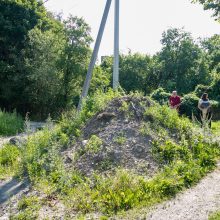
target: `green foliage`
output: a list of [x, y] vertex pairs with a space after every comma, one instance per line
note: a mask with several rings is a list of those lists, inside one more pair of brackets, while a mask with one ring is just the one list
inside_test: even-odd
[[114, 137], [114, 142], [115, 142], [120, 145], [124, 145], [122, 144], [126, 143], [127, 139], [126, 138], [123, 134], [119, 134], [115, 139]]
[[161, 106], [158, 104], [157, 104], [153, 106], [146, 109], [145, 115], [146, 119], [149, 119], [152, 123], [156, 123], [156, 124], [166, 128], [170, 130], [170, 132], [174, 132], [179, 138], [183, 135], [184, 135], [188, 138], [191, 136], [193, 128], [193, 126], [189, 119], [184, 117], [179, 117], [178, 113], [174, 110], [166, 106]]
[[168, 103], [169, 99], [169, 98], [171, 95], [170, 93], [164, 92], [166, 91], [162, 88], [158, 88], [158, 89], [152, 92], [150, 96], [152, 99], [163, 105], [164, 104]]
[[194, 0], [191, 2], [200, 2], [198, 3], [203, 4], [204, 8], [204, 10], [212, 10], [213, 12], [213, 17], [217, 17], [216, 18], [218, 21], [220, 18], [220, 4], [218, 0]]
[[94, 154], [98, 153], [101, 149], [102, 143], [103, 143], [101, 139], [97, 136], [96, 135], [92, 135], [89, 140], [85, 147], [85, 148], [79, 150], [79, 155], [82, 155], [86, 153], [90, 154]]
[[120, 97], [121, 95], [120, 91], [115, 91], [111, 89], [110, 89], [105, 93], [104, 94], [102, 90], [97, 90], [94, 95], [87, 98], [87, 100], [84, 100], [82, 111], [78, 112], [74, 110], [62, 116], [61, 124], [62, 130], [66, 133], [70, 135], [71, 134], [77, 137], [81, 136], [81, 131], [80, 131], [85, 122], [92, 117], [98, 112], [105, 108], [106, 105], [114, 98]]
[[8, 145], [4, 145], [1, 149], [0, 147], [0, 179], [5, 178], [16, 173], [16, 172], [19, 168], [19, 160], [21, 153], [19, 149], [15, 146], [7, 144]]
[[186, 115], [187, 116], [191, 117], [193, 115], [191, 114], [198, 116], [198, 106], [199, 98], [193, 93], [185, 95], [182, 99], [180, 110], [181, 113]]
[[14, 135], [22, 131], [23, 130], [24, 122], [21, 116], [16, 113], [16, 111], [15, 111], [12, 113], [10, 113], [0, 110], [0, 136], [7, 136]]
[[164, 88], [169, 91], [177, 90], [180, 94], [183, 93], [187, 93], [193, 91], [198, 84], [206, 84], [210, 83], [210, 76], [208, 67], [208, 63], [205, 52], [196, 44], [192, 38], [191, 34], [181, 29], [172, 28], [163, 33], [161, 42], [163, 46], [162, 50], [159, 54], [159, 59], [162, 64], [162, 72], [159, 79], [160, 85]]
[[162, 145], [157, 143], [158, 142], [154, 142], [153, 153], [157, 158], [160, 162], [168, 164], [171, 163], [176, 160], [185, 160], [189, 159], [190, 155], [189, 157], [190, 153], [189, 150], [187, 146], [180, 146], [170, 141], [166, 141], [165, 144]]
[[212, 130], [215, 135], [218, 136], [220, 135], [220, 121], [214, 121], [216, 122], [212, 122]]
[[27, 0], [17, 1], [5, 0], [0, 2], [0, 24], [1, 28], [0, 33], [0, 73], [1, 71], [0, 80], [0, 85], [1, 95], [0, 100], [2, 107], [8, 110], [11, 110], [16, 108], [19, 112], [23, 113], [29, 110], [29, 108], [24, 110], [24, 107], [28, 105], [26, 98], [29, 97], [25, 95], [25, 89], [29, 84], [27, 81], [27, 71], [24, 66], [24, 59], [25, 61], [24, 52], [29, 32], [36, 26], [41, 30], [45, 31], [54, 27], [59, 28], [55, 19], [48, 15], [44, 7], [36, 0]]
[[40, 203], [38, 198], [34, 196], [30, 196], [32, 197], [25, 197], [21, 199], [18, 203], [18, 207], [19, 213], [15, 215], [11, 216], [10, 215], [10, 219], [15, 220], [33, 220], [38, 218], [38, 212], [40, 208]]
[[29, 137], [26, 144], [23, 148], [21, 158], [22, 159], [21, 164], [22, 168], [21, 172], [28, 175], [32, 181], [36, 181], [42, 177], [46, 177], [50, 172], [50, 180], [52, 183], [58, 181], [63, 170], [63, 163], [61, 157], [59, 153], [66, 145], [68, 140], [65, 135], [64, 136], [59, 127], [58, 127], [51, 131], [47, 127], [42, 131], [40, 131], [33, 135]]
[[[98, 212], [109, 215], [124, 211], [140, 206], [149, 206], [165, 199], [173, 196], [185, 188], [191, 186], [199, 181], [205, 174], [213, 169], [216, 164], [216, 160], [220, 155], [220, 149], [218, 144], [206, 139], [200, 134], [195, 133], [193, 124], [186, 118], [178, 116], [177, 112], [172, 110], [168, 107], [157, 104], [146, 109], [145, 116], [149, 130], [156, 132], [161, 129], [168, 130], [167, 132], [161, 132], [161, 136], [157, 141], [153, 142], [153, 155], [159, 162], [161, 169], [156, 175], [149, 179], [145, 178], [124, 170], [117, 170], [116, 172], [103, 175], [94, 174], [87, 178], [73, 170], [65, 170], [61, 156], [61, 152], [63, 148], [69, 140], [67, 137], [77, 136], [83, 124], [99, 111], [103, 109], [112, 98], [121, 96], [119, 93], [110, 90], [105, 94], [96, 91], [96, 96], [90, 98], [84, 103], [82, 112], [74, 115], [75, 118], [64, 118], [60, 125], [51, 131], [48, 128], [30, 137], [21, 152], [21, 165], [23, 173], [42, 190], [48, 194], [54, 193], [59, 195], [65, 202], [68, 207], [75, 210], [80, 213], [84, 214], [94, 212]], [[85, 147], [85, 152], [94, 153], [98, 152], [102, 144], [102, 140], [94, 135], [90, 139]], [[21, 212], [21, 216], [31, 215], [37, 213], [35, 208], [31, 209], [28, 201], [18, 207], [24, 207], [24, 211]], [[108, 169], [111, 165], [111, 160], [99, 164], [99, 170]], [[147, 127], [144, 125], [142, 131]]]
[[209, 217], [209, 220], [220, 220], [220, 211], [217, 212], [213, 214]]
[[146, 79], [145, 79], [149, 71], [149, 67], [151, 60], [151, 58], [147, 55], [142, 55], [137, 53], [133, 54], [129, 53], [127, 56], [123, 55], [121, 56], [120, 61], [121, 68], [120, 69], [120, 83], [123, 89], [124, 88], [127, 92], [136, 91], [146, 91]]
[[206, 85], [202, 85], [201, 84], [197, 85], [194, 92], [197, 97], [201, 97], [203, 93], [210, 93], [211, 91], [211, 90], [210, 86]]

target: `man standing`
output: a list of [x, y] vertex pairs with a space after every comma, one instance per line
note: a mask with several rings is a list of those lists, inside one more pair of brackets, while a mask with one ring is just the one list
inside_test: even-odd
[[177, 109], [175, 110], [179, 111], [179, 108], [181, 104], [181, 100], [179, 96], [177, 95], [177, 91], [173, 91], [171, 97], [169, 99], [169, 104], [171, 109]]

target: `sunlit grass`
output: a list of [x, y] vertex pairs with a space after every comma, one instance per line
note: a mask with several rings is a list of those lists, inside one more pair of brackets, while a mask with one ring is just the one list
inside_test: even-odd
[[0, 110], [0, 136], [7, 136], [14, 135], [22, 131], [24, 125], [24, 121], [23, 121], [22, 117], [17, 114], [15, 110], [13, 113], [10, 113]]
[[217, 212], [213, 214], [209, 217], [209, 220], [220, 220], [220, 211]]
[[212, 130], [215, 135], [220, 135], [220, 121], [216, 121], [212, 122]]

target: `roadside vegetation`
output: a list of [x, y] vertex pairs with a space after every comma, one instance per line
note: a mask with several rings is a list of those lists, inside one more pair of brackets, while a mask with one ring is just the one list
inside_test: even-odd
[[[58, 122], [54, 127], [48, 126], [32, 135], [28, 135], [27, 140], [20, 146], [6, 144], [0, 148], [0, 180], [15, 177], [28, 179], [37, 196], [32, 194], [20, 199], [18, 205], [12, 211], [10, 218], [15, 220], [32, 219], [37, 219], [42, 208], [55, 200], [65, 206], [65, 218], [73, 219], [72, 215], [82, 219], [88, 214], [97, 213], [101, 219], [106, 219], [110, 216], [125, 212], [131, 209], [152, 205], [175, 196], [179, 192], [194, 185], [215, 168], [220, 156], [220, 148], [218, 138], [220, 134], [220, 60], [219, 52], [220, 35], [216, 34], [209, 38], [201, 39], [194, 39], [190, 33], [183, 29], [171, 28], [163, 32], [161, 39], [162, 48], [154, 56], [130, 52], [120, 55], [120, 79], [121, 87], [118, 92], [111, 90], [113, 58], [108, 56], [95, 66], [88, 99], [83, 103], [83, 109], [78, 113], [76, 109], [91, 54], [90, 46], [92, 39], [89, 26], [84, 19], [71, 15], [65, 19], [60, 15], [54, 15], [46, 10], [41, 0], [27, 0], [17, 1], [5, 0], [0, 2], [0, 73], [0, 107], [7, 111], [0, 111], [0, 136], [9, 136], [22, 132], [24, 124], [22, 117], [29, 111], [31, 119], [45, 120], [49, 115]], [[144, 172], [140, 173], [116, 166], [110, 159], [99, 161], [99, 168], [89, 175], [81, 172], [74, 166], [76, 161], [80, 161], [85, 155], [91, 160], [100, 153], [104, 157], [106, 152], [102, 152], [105, 142], [96, 134], [91, 134], [82, 149], [77, 149], [76, 145], [83, 141], [84, 127], [102, 111], [107, 110], [112, 100], [117, 100], [120, 105], [115, 113], [123, 115], [119, 123], [140, 123], [139, 135], [147, 140], [150, 138], [151, 155], [158, 167], [157, 172], [150, 175]], [[192, 115], [198, 117], [198, 101], [204, 92], [208, 93], [211, 100], [214, 114], [212, 130], [203, 130], [191, 121]], [[180, 115], [168, 108], [167, 102], [172, 90], [177, 90], [182, 99]], [[114, 130], [117, 135], [112, 138], [112, 145], [116, 144], [119, 149], [130, 144], [124, 131]], [[215, 0], [194, 0], [204, 5], [205, 10], [211, 9], [215, 17], [219, 20], [219, 7]], [[135, 97], [145, 97], [151, 104], [140, 103], [140, 109], [122, 98], [127, 96], [132, 102]], [[106, 123], [100, 119], [100, 123], [104, 126], [118, 118], [112, 114]], [[64, 154], [75, 150], [74, 155], [64, 159]], [[218, 219], [219, 212], [211, 218]], [[17, 109], [18, 113], [10, 113], [13, 109]], [[105, 127], [100, 127], [100, 131], [104, 131]], [[140, 154], [143, 146], [139, 146]], [[102, 172], [106, 169], [112, 172]]]
[[212, 122], [212, 129], [213, 133], [217, 136], [217, 135], [220, 136], [220, 121], [216, 121]]
[[13, 113], [10, 113], [0, 110], [0, 136], [9, 136], [17, 134], [22, 132], [24, 126], [24, 122], [21, 116], [16, 113], [18, 112], [14, 111]]
[[[209, 172], [213, 170], [220, 155], [220, 151], [219, 144], [211, 137], [205, 137], [202, 132], [198, 132], [199, 128], [192, 124], [188, 118], [183, 117], [179, 117], [177, 113], [165, 106], [161, 106], [155, 103], [152, 107], [147, 108], [144, 115], [145, 126], [141, 128], [141, 133], [147, 136], [152, 131], [157, 137], [152, 143], [152, 153], [160, 168], [158, 172], [151, 178], [146, 179], [145, 177], [129, 171], [116, 168], [114, 172], [106, 175], [95, 173], [92, 176], [88, 177], [75, 170], [73, 166], [67, 173], [61, 153], [70, 147], [81, 134], [81, 128], [86, 122], [98, 112], [106, 107], [108, 102], [114, 98], [122, 96], [120, 94], [110, 91], [104, 95], [102, 92], [97, 92], [95, 96], [88, 99], [84, 106], [83, 111], [79, 114], [72, 112], [64, 116], [60, 123], [52, 130], [46, 128], [29, 137], [27, 143], [19, 150], [14, 146], [5, 146], [1, 151], [1, 157], [5, 159], [1, 163], [2, 175], [8, 170], [12, 170], [16, 165], [15, 174], [21, 177], [28, 177], [35, 188], [48, 197], [54, 196], [61, 199], [67, 209], [83, 214], [97, 212], [103, 215], [109, 216], [138, 207], [145, 206], [149, 206], [170, 198], [179, 192], [194, 185]], [[86, 150], [95, 153], [99, 151], [102, 141], [95, 136], [92, 136]], [[31, 210], [36, 216], [39, 210], [38, 208], [25, 208], [24, 213]], [[125, 141], [121, 135], [116, 141], [120, 144]], [[23, 209], [19, 208], [20, 216]], [[15, 214], [14, 219], [19, 219]], [[36, 204], [43, 204], [39, 202]]]
[[217, 212], [213, 214], [209, 217], [209, 220], [220, 220], [220, 211], [218, 212]]

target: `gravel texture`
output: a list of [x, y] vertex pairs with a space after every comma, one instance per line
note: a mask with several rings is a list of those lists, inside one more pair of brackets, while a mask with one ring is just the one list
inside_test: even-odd
[[146, 218], [148, 220], [208, 220], [208, 216], [212, 213], [216, 211], [220, 210], [220, 164], [219, 162], [217, 169], [202, 180], [199, 184], [192, 188], [180, 194], [175, 198], [170, 201], [164, 203], [159, 205], [153, 210], [150, 213]]

